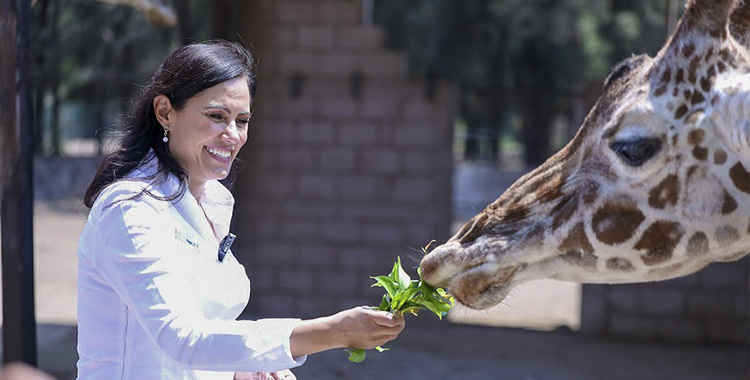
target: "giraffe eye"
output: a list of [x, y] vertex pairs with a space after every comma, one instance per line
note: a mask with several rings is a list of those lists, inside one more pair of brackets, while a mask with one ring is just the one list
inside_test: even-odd
[[627, 164], [634, 167], [640, 166], [657, 153], [658, 153], [661, 148], [661, 141], [656, 138], [641, 138], [636, 140], [624, 141], [616, 141], [610, 144], [610, 148]]

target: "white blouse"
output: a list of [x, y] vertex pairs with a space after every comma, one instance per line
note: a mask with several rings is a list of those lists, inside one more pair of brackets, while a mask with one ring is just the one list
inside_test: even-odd
[[[207, 182], [200, 206], [188, 190], [180, 200], [172, 202], [158, 200], [146, 194], [133, 198], [145, 188], [156, 196], [171, 195], [178, 186], [178, 180], [172, 175], [165, 184], [154, 187], [142, 177], [155, 173], [157, 161], [152, 151], [149, 163], [129, 176], [129, 180], [120, 181], [104, 189], [93, 206], [79, 241], [78, 304], [78, 379], [232, 379], [234, 372], [269, 372], [302, 365], [307, 357], [292, 358], [290, 350], [290, 334], [300, 319], [266, 319], [255, 321], [235, 320], [247, 304], [250, 292], [250, 283], [243, 267], [229, 251], [221, 262], [218, 258], [219, 238], [228, 234], [234, 200], [228, 190], [216, 180]], [[215, 236], [206, 218], [210, 219], [216, 232]]]

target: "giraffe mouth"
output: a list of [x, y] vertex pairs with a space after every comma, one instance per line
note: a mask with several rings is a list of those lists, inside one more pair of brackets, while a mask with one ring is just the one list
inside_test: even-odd
[[459, 244], [450, 242], [440, 246], [424, 257], [420, 265], [420, 270], [424, 281], [433, 286], [446, 288], [456, 299], [460, 303], [472, 309], [485, 309], [500, 303], [514, 286], [513, 277], [520, 268], [516, 266], [503, 268], [493, 255], [489, 257], [463, 248]]

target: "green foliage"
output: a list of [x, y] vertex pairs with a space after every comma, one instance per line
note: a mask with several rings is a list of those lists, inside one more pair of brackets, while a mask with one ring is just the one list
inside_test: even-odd
[[[389, 275], [370, 277], [376, 281], [372, 286], [385, 288], [385, 292], [379, 305], [376, 309], [393, 313], [409, 313], [415, 315], [421, 310], [428, 310], [433, 313], [440, 319], [445, 316], [454, 304], [454, 299], [441, 288], [435, 288], [422, 281], [420, 271], [418, 270], [419, 279], [412, 280], [402, 267], [399, 256]], [[367, 355], [364, 349], [352, 349], [346, 351], [350, 353], [349, 360], [356, 363], [363, 361]], [[388, 348], [376, 347], [379, 352], [384, 352]], [[426, 253], [429, 244], [421, 250]]]

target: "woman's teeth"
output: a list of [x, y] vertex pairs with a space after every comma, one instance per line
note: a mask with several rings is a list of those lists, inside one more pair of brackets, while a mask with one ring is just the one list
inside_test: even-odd
[[231, 151], [216, 149], [217, 148], [206, 147], [206, 150], [210, 153], [224, 159], [229, 158], [231, 154]]

